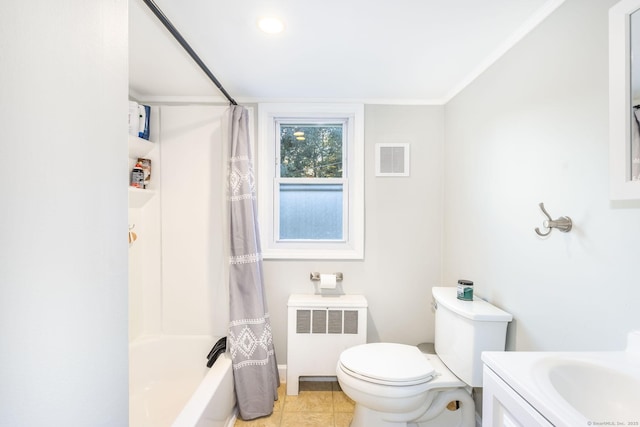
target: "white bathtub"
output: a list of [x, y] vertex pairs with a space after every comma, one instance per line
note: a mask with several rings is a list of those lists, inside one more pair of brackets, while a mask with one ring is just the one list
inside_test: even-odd
[[226, 354], [221, 355], [211, 369], [206, 367], [207, 355], [217, 338], [206, 336], [154, 336], [136, 340], [130, 344], [130, 392], [129, 427], [231, 427], [235, 420], [235, 394], [233, 388], [233, 376], [231, 362]]

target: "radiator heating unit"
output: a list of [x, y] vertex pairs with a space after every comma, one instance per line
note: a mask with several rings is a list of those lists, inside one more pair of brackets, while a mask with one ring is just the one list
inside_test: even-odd
[[289, 296], [288, 305], [287, 385], [287, 395], [298, 395], [300, 377], [307, 376], [316, 377], [335, 376], [338, 359], [341, 352], [349, 347], [366, 343], [367, 327], [367, 302], [363, 295], [334, 295], [330, 296], [295, 294]]

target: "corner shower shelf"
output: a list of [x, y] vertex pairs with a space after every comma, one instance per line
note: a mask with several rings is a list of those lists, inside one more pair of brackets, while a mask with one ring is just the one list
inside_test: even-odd
[[[129, 135], [128, 142], [128, 149], [129, 157], [134, 162], [139, 158], [144, 158], [156, 146], [153, 142], [135, 136]], [[133, 187], [129, 187], [129, 208], [140, 208], [145, 206], [148, 201], [155, 196], [156, 192], [155, 190], [135, 188]]]
[[152, 142], [135, 136], [129, 135], [128, 143], [129, 151], [129, 157], [135, 160], [135, 159], [146, 156], [156, 145]]
[[140, 208], [145, 206], [148, 201], [155, 196], [156, 192], [155, 190], [144, 189], [129, 187], [129, 208]]

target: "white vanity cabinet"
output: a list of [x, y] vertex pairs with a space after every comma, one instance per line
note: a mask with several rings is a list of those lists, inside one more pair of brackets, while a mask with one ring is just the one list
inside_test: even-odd
[[545, 418], [514, 390], [492, 370], [485, 365], [483, 371], [483, 406], [482, 427], [536, 427], [540, 426], [549, 427], [554, 427]]

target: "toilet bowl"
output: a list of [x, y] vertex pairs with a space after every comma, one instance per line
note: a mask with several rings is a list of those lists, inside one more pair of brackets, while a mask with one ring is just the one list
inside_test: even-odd
[[[474, 404], [465, 383], [456, 377], [435, 354], [422, 354], [415, 346], [391, 343], [373, 343], [353, 347], [342, 352], [336, 371], [337, 377], [343, 392], [357, 403], [351, 427], [376, 427], [407, 426], [409, 422], [421, 427], [436, 426], [473, 426], [475, 414]], [[452, 413], [446, 410], [446, 405], [453, 401], [461, 402], [460, 409]]]
[[[351, 427], [475, 427], [475, 405], [470, 393], [472, 388], [482, 386], [481, 351], [503, 351], [505, 346], [507, 323], [513, 319], [511, 315], [476, 297], [473, 301], [463, 301], [456, 298], [456, 288], [433, 287], [435, 315], [435, 354], [422, 353], [416, 346], [394, 343], [370, 343], [348, 348], [341, 353], [336, 369], [336, 374], [343, 392], [356, 403]], [[458, 402], [454, 411], [446, 408], [451, 401]]]

